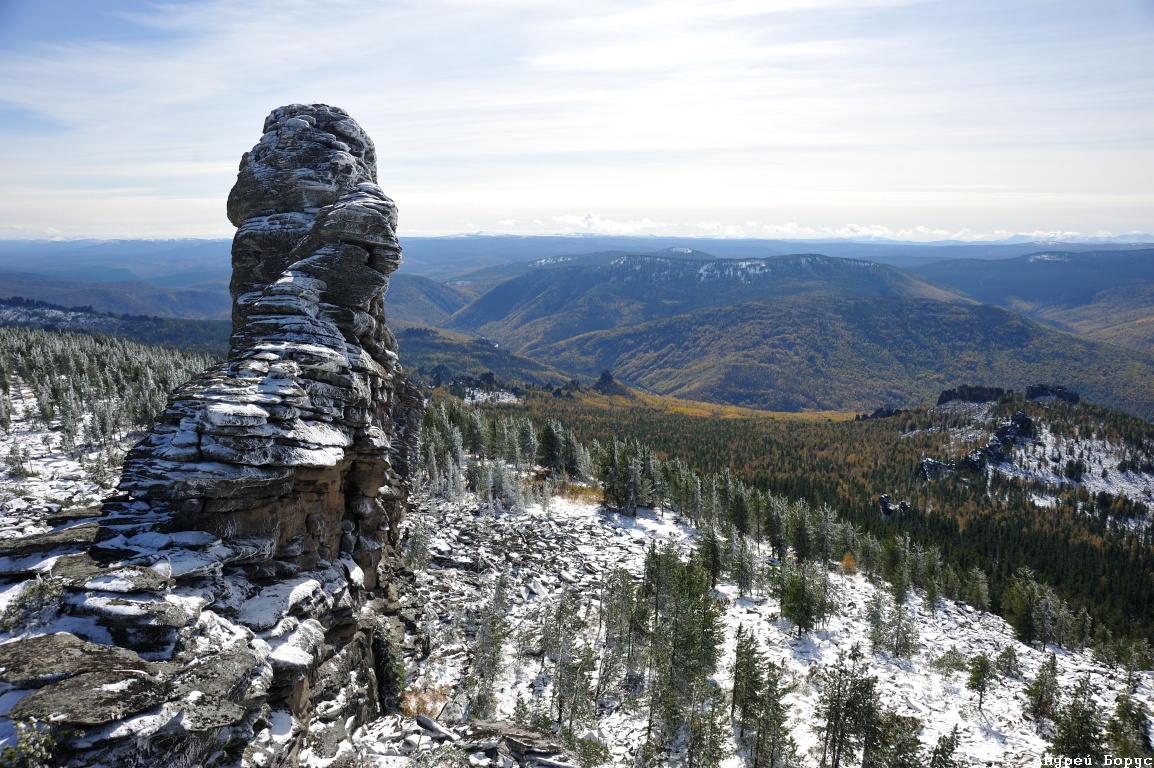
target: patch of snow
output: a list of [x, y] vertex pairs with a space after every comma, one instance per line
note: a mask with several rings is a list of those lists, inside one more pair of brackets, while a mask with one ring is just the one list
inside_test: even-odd
[[464, 401], [466, 405], [472, 405], [484, 403], [501, 404], [517, 404], [522, 401], [512, 392], [505, 390], [498, 390], [488, 391], [477, 388], [467, 388]]
[[108, 692], [122, 692], [128, 690], [137, 680], [132, 678], [128, 678], [120, 682], [101, 685], [100, 690]]
[[297, 604], [311, 597], [322, 589], [321, 583], [313, 578], [299, 577], [294, 579], [274, 584], [264, 588], [255, 596], [244, 602], [240, 610], [239, 619], [241, 623], [256, 630], [270, 629]]

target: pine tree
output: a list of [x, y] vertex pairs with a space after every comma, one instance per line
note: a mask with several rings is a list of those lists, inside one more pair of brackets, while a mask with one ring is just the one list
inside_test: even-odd
[[794, 562], [788, 559], [779, 564], [775, 594], [781, 605], [781, 615], [796, 624], [800, 635], [811, 631], [831, 614], [835, 607], [832, 592], [833, 588], [826, 570], [822, 565], [812, 562]]
[[1017, 679], [1021, 677], [1022, 673], [1020, 662], [1016, 652], [1012, 645], [1007, 645], [999, 654], [995, 660], [995, 668], [1001, 675], [1012, 678]]
[[963, 596], [964, 602], [981, 611], [988, 611], [990, 607], [990, 599], [986, 573], [976, 566], [967, 573]]
[[1043, 721], [1053, 718], [1059, 704], [1059, 694], [1056, 656], [1051, 652], [1039, 670], [1033, 682], [1025, 688], [1027, 699], [1027, 714], [1036, 721], [1036, 726], [1040, 729]]
[[783, 697], [794, 688], [786, 682], [784, 669], [766, 660], [763, 665], [763, 684], [755, 699], [756, 715], [751, 735], [747, 742], [751, 753], [753, 768], [792, 768], [798, 765], [797, 748], [787, 723], [788, 713]]
[[706, 524], [700, 533], [696, 552], [699, 559], [710, 575], [710, 588], [715, 588], [724, 567], [724, 561], [722, 547], [716, 531], [711, 524]]
[[1138, 758], [1151, 756], [1154, 752], [1150, 737], [1150, 721], [1145, 707], [1133, 695], [1133, 691], [1129, 690], [1119, 695], [1117, 699], [1114, 712], [1107, 725], [1106, 732], [1106, 743], [1109, 753], [1118, 758]]
[[731, 558], [729, 570], [731, 579], [738, 588], [739, 597], [744, 597], [752, 591], [755, 575], [755, 566], [754, 555], [745, 536], [739, 536], [735, 545], [731, 548], [733, 553]]
[[1051, 751], [1056, 757], [1089, 757], [1100, 761], [1104, 756], [1104, 739], [1102, 715], [1093, 699], [1095, 691], [1088, 675], [1080, 679], [1071, 695], [1069, 702], [1058, 712], [1054, 719], [1054, 738], [1051, 744]]
[[876, 719], [877, 725], [873, 730], [873, 737], [863, 747], [862, 768], [924, 768], [926, 762], [919, 736], [922, 729], [921, 722], [915, 718], [899, 716], [894, 711], [879, 711]]
[[503, 573], [496, 582], [492, 598], [480, 613], [474, 645], [472, 674], [477, 684], [471, 703], [471, 709], [480, 718], [491, 716], [495, 702], [493, 686], [500, 671], [503, 644], [508, 634], [508, 621], [506, 615], [508, 604], [507, 596], [508, 576]]
[[886, 603], [886, 594], [880, 589], [875, 589], [873, 594], [866, 608], [866, 618], [869, 628], [869, 639], [871, 648], [875, 653], [886, 650], [889, 646], [888, 637], [888, 607]]
[[980, 654], [970, 660], [967, 687], [978, 694], [979, 698], [978, 708], [980, 712], [983, 708], [985, 695], [996, 678], [996, 673], [994, 665], [986, 654]]
[[1002, 599], [1003, 616], [1014, 628], [1020, 640], [1027, 643], [1033, 643], [1037, 638], [1037, 631], [1034, 623], [1040, 598], [1039, 586], [1034, 579], [1032, 570], [1023, 566], [1015, 574]]
[[879, 709], [875, 677], [866, 675], [862, 667], [860, 649], [855, 645], [848, 654], [840, 653], [834, 666], [827, 671], [816, 711], [817, 729], [821, 742], [820, 765], [824, 768], [837, 768], [852, 759], [858, 748], [880, 740], [877, 736]]
[[732, 672], [733, 680], [731, 699], [730, 718], [739, 725], [739, 736], [744, 738], [747, 727], [755, 718], [757, 697], [764, 685], [763, 672], [763, 659], [752, 631], [747, 633], [739, 623], [736, 638], [735, 659]]
[[917, 623], [916, 618], [909, 607], [903, 604], [895, 605], [891, 630], [890, 649], [895, 658], [909, 658], [916, 652], [918, 645]]
[[931, 754], [928, 768], [962, 768], [963, 763], [956, 753], [959, 742], [958, 726], [954, 725], [951, 733], [942, 735], [938, 740]]

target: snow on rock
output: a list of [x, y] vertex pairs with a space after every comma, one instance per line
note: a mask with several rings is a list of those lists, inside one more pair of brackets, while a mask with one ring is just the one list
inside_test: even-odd
[[378, 674], [397, 650], [385, 642], [391, 584], [387, 565], [406, 511], [409, 472], [422, 410], [419, 393], [403, 374], [383, 313], [388, 276], [400, 264], [396, 207], [376, 184], [375, 149], [367, 134], [341, 110], [323, 105], [293, 105], [272, 111], [260, 142], [243, 159], [227, 212], [238, 229], [233, 245], [233, 331], [229, 358], [176, 389], [158, 422], [127, 455], [116, 495], [111, 497], [52, 446], [49, 431], [29, 429], [27, 393], [15, 387], [14, 432], [0, 436], [0, 448], [34, 469], [0, 488], [0, 599], [23, 610], [11, 633], [0, 635], [0, 658], [42, 656], [48, 672], [22, 680], [0, 659], [0, 693], [29, 689], [0, 721], [0, 733], [14, 738], [10, 720], [51, 717], [68, 730], [64, 756], [70, 766], [223, 765], [347, 765], [351, 733], [379, 713]]

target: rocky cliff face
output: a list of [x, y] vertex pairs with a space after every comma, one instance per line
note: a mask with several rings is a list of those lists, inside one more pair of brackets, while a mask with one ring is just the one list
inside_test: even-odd
[[333, 766], [351, 763], [347, 734], [377, 713], [394, 685], [396, 633], [387, 614], [397, 603], [387, 564], [406, 510], [410, 456], [414, 453], [422, 406], [419, 394], [402, 374], [383, 310], [388, 276], [400, 264], [396, 207], [377, 185], [373, 142], [345, 112], [325, 105], [291, 105], [270, 114], [260, 142], [244, 156], [227, 208], [237, 231], [233, 248], [234, 325], [229, 359], [178, 388], [154, 429], [126, 458], [119, 495], [105, 502], [99, 516], [26, 541], [3, 558], [9, 573], [23, 569], [62, 589], [66, 616], [47, 633], [0, 645], [0, 678], [9, 688], [10, 720], [49, 719], [72, 731], [65, 750], [69, 765], [283, 766], [337, 758]]

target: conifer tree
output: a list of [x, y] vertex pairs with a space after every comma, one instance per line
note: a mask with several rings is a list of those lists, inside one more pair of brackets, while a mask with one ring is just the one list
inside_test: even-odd
[[503, 573], [497, 580], [491, 600], [480, 612], [475, 639], [472, 674], [477, 684], [471, 700], [471, 709], [479, 717], [491, 716], [495, 703], [493, 686], [500, 671], [503, 643], [508, 634], [508, 624], [506, 613], [508, 606], [507, 596], [508, 576]]
[[862, 768], [924, 768], [926, 762], [919, 736], [922, 727], [920, 721], [915, 718], [900, 716], [889, 710], [880, 710], [876, 716], [876, 726], [872, 728], [870, 738], [866, 739], [863, 747]]
[[1037, 638], [1035, 624], [1036, 610], [1040, 595], [1038, 586], [1030, 569], [1024, 566], [1019, 568], [1002, 598], [1003, 615], [1014, 628], [1019, 639], [1027, 643], [1033, 643]]
[[958, 726], [955, 724], [950, 734], [941, 735], [931, 753], [928, 768], [962, 768], [963, 763], [956, 754], [959, 740]]
[[1053, 718], [1059, 704], [1059, 694], [1056, 656], [1052, 651], [1040, 668], [1033, 682], [1025, 688], [1027, 699], [1027, 714], [1036, 721], [1036, 727], [1040, 729], [1043, 721]]
[[778, 566], [775, 593], [781, 604], [781, 615], [795, 624], [801, 635], [810, 632], [833, 612], [835, 605], [832, 593], [833, 588], [825, 567], [813, 562], [796, 562], [786, 559]]
[[1016, 679], [1021, 677], [1022, 673], [1020, 662], [1017, 653], [1012, 645], [1006, 645], [995, 659], [995, 668], [1001, 675]]
[[794, 688], [785, 681], [785, 671], [779, 666], [767, 661], [765, 668], [765, 682], [757, 702], [757, 716], [752, 743], [753, 768], [795, 768], [800, 765], [796, 745], [787, 721], [788, 711], [783, 697]]
[[840, 653], [833, 667], [827, 670], [816, 711], [817, 729], [821, 744], [820, 761], [821, 768], [837, 768], [853, 759], [857, 749], [877, 741], [879, 706], [876, 688], [877, 678], [865, 674], [860, 649], [855, 645], [848, 654]]
[[739, 624], [736, 635], [735, 659], [732, 671], [733, 683], [731, 698], [730, 718], [738, 725], [740, 737], [744, 738], [747, 727], [755, 718], [757, 698], [764, 685], [762, 660], [757, 643], [752, 631], [746, 632], [743, 625]]
[[980, 712], [983, 708], [985, 695], [996, 678], [996, 673], [993, 662], [983, 653], [970, 660], [967, 687], [978, 694], [979, 699], [978, 706]]
[[1129, 689], [1118, 696], [1113, 714], [1106, 727], [1106, 744], [1108, 752], [1115, 758], [1133, 758], [1150, 757], [1154, 752], [1150, 737], [1150, 721], [1145, 707], [1133, 695], [1133, 689]]
[[1051, 746], [1051, 753], [1060, 757], [1089, 757], [1099, 762], [1104, 756], [1104, 739], [1102, 715], [1093, 699], [1095, 693], [1090, 678], [1086, 675], [1080, 679], [1071, 693], [1069, 702], [1059, 710], [1054, 719], [1054, 736]]
[[963, 596], [964, 602], [981, 611], [988, 611], [990, 606], [990, 599], [986, 573], [976, 566], [967, 573]]

